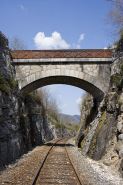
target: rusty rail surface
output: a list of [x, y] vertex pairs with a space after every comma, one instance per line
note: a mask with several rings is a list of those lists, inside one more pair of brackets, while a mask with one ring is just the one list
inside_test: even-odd
[[112, 58], [112, 50], [106, 49], [77, 49], [75, 50], [14, 50], [12, 51], [11, 49], [11, 54], [13, 59], [32, 59], [55, 58]]
[[[31, 185], [46, 184], [62, 184], [60, 183], [82, 185], [82, 182], [80, 177], [76, 170], [72, 161], [67, 152], [66, 145], [66, 141], [70, 138], [62, 138], [54, 143], [49, 150], [45, 157], [32, 182]], [[57, 147], [61, 148], [62, 151], [57, 153], [55, 150], [57, 149]], [[58, 145], [58, 142], [61, 142], [62, 139], [63, 143], [60, 143]], [[63, 147], [65, 147], [64, 153], [63, 151]], [[57, 162], [60, 161], [60, 163]], [[70, 174], [71, 172], [71, 176]]]

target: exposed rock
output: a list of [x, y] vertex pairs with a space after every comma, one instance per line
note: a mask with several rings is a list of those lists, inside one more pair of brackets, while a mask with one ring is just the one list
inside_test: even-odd
[[111, 113], [115, 112], [115, 111], [117, 107], [116, 108], [117, 102], [117, 96], [115, 92], [110, 92], [112, 93], [108, 93], [107, 97], [106, 95], [106, 101], [105, 99], [106, 104], [107, 112]]
[[[19, 95], [19, 91], [17, 85], [13, 83], [16, 82], [13, 80], [15, 75], [14, 68], [12, 65], [12, 62], [10, 52], [8, 46], [8, 41], [6, 37], [0, 32], [0, 73], [1, 77], [0, 88], [0, 166], [7, 164], [19, 157], [19, 156], [25, 152], [25, 146], [22, 133], [20, 129], [20, 117], [19, 119], [20, 112], [19, 107], [21, 106], [20, 102], [21, 102]], [[10, 81], [11, 79], [11, 83], [10, 85]], [[3, 82], [3, 86], [1, 85]]]
[[117, 128], [118, 132], [122, 132], [121, 131], [123, 127], [122, 123], [120, 122], [117, 123]]
[[60, 129], [51, 124], [48, 119], [47, 114], [41, 112], [42, 108], [41, 103], [31, 101], [29, 97], [25, 98], [25, 102], [20, 98], [20, 94], [17, 82], [14, 78], [15, 76], [15, 71], [10, 52], [8, 45], [8, 41], [6, 37], [0, 32], [0, 167], [8, 164], [30, 150], [34, 147], [41, 144], [54, 138], [65, 136], [75, 135], [75, 131], [71, 131], [64, 128]]
[[123, 134], [119, 134], [121, 135], [118, 135], [118, 139], [121, 140], [123, 140]]
[[123, 143], [120, 147], [119, 156], [122, 157], [123, 157]]
[[121, 161], [119, 170], [122, 175], [123, 178], [123, 158]]
[[[98, 112], [94, 118], [87, 109], [88, 101], [83, 105], [81, 117], [80, 125], [76, 138], [76, 143], [82, 150], [82, 154], [86, 155], [95, 160], [101, 160], [107, 165], [113, 165], [117, 166], [117, 171], [120, 166], [120, 161], [123, 157], [123, 57], [120, 57], [112, 63], [111, 67], [111, 71], [110, 88], [100, 105], [98, 104], [95, 105], [95, 110], [98, 109]], [[89, 115], [92, 121], [88, 122], [88, 126], [89, 127], [85, 126], [87, 121], [86, 119]], [[84, 120], [84, 114], [86, 118], [85, 119]]]

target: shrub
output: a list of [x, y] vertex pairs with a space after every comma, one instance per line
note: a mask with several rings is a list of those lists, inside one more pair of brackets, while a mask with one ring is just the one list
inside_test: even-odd
[[36, 97], [32, 92], [27, 95], [32, 99], [33, 103], [36, 99]]
[[1, 73], [0, 74], [0, 90], [8, 94], [9, 94], [10, 90], [8, 82], [4, 79]]
[[113, 76], [113, 83], [118, 87], [120, 84], [121, 80], [121, 76], [118, 74], [117, 74]]
[[33, 94], [33, 92], [29, 93], [28, 95], [31, 99], [33, 102], [41, 103], [41, 101], [40, 97]]
[[8, 82], [11, 88], [15, 88], [16, 84], [17, 86], [17, 81], [13, 78], [11, 74], [9, 72], [9, 81]]

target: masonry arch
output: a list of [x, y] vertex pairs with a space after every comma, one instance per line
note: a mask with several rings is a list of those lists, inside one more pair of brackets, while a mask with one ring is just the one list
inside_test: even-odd
[[46, 85], [57, 84], [66, 84], [75, 86], [83, 89], [89, 93], [96, 98], [101, 98], [108, 91], [111, 73], [110, 66], [112, 62], [112, 51], [110, 50], [99, 49], [87, 50], [78, 50], [30, 50], [10, 51], [13, 59], [13, 63], [15, 66], [16, 74], [16, 78], [19, 83], [19, 87], [23, 98], [30, 92], [38, 88]]
[[107, 90], [107, 86], [99, 79], [93, 76], [86, 73], [66, 69], [62, 70], [55, 69], [51, 69], [51, 70], [36, 72], [27, 77], [23, 79], [19, 82], [19, 85], [21, 92], [22, 99], [23, 98], [29, 93], [39, 88], [47, 85], [58, 84], [63, 84], [70, 85], [81, 88], [82, 89], [86, 91], [90, 94], [95, 98], [97, 99], [101, 99], [103, 97]]

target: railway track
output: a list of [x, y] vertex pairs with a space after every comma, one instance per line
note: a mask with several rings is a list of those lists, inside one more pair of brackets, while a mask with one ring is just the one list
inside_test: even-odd
[[45, 185], [50, 184], [57, 185], [55, 184], [73, 185], [82, 185], [81, 179], [80, 179], [78, 174], [67, 152], [66, 145], [67, 144], [65, 144], [68, 139], [69, 138], [65, 138], [59, 140], [51, 146], [40, 167], [37, 172], [35, 177], [33, 180], [31, 185], [38, 185], [45, 184]]

